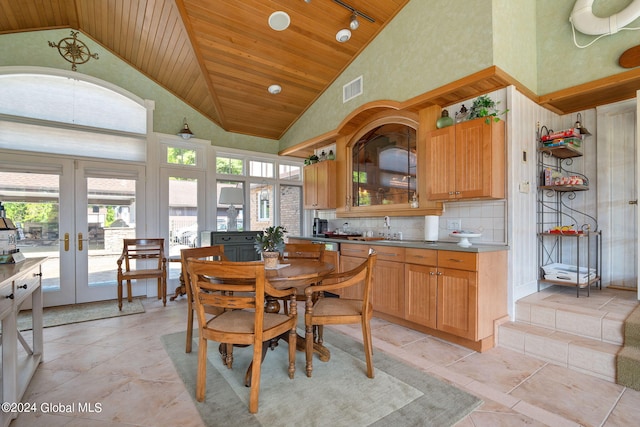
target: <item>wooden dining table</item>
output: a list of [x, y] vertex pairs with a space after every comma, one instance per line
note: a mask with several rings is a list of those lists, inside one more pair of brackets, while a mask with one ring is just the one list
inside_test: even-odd
[[[334, 271], [335, 267], [332, 263], [309, 259], [293, 259], [282, 261], [278, 268], [266, 269], [266, 276], [271, 286], [277, 289], [286, 289], [294, 287], [303, 290], [308, 286], [312, 285], [321, 281], [328, 275]], [[272, 297], [267, 294], [265, 297], [265, 312], [278, 313], [280, 310], [280, 304], [277, 298]], [[320, 360], [326, 362], [330, 360], [330, 351], [322, 343], [314, 342], [314, 353], [318, 354]], [[273, 349], [277, 346], [280, 339], [287, 340], [286, 334], [264, 345], [263, 359], [266, 354], [266, 349]], [[298, 335], [296, 347], [298, 351], [305, 351], [305, 338]], [[245, 385], [250, 387], [251, 370], [251, 366], [249, 366], [245, 378]], [[219, 349], [224, 358], [225, 346], [221, 344]]]

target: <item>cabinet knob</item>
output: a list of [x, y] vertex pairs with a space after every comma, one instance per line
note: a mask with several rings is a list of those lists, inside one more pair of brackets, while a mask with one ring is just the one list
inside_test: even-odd
[[17, 286], [18, 289], [25, 289], [26, 291], [27, 287], [27, 284], [24, 284], [20, 286]]
[[442, 275], [443, 273], [439, 271], [435, 274], [438, 275]]
[[14, 299], [14, 294], [12, 293], [9, 295], [5, 296], [5, 299]]

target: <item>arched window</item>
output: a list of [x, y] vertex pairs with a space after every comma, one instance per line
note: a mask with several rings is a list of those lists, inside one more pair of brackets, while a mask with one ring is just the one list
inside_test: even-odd
[[23, 150], [124, 160], [145, 161], [147, 127], [147, 110], [144, 101], [110, 84], [88, 76], [57, 70], [41, 69], [19, 72], [11, 67], [0, 70], [0, 148], [12, 149], [18, 147]]

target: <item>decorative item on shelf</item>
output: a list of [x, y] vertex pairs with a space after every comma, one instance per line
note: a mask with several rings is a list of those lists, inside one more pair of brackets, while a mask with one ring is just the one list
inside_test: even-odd
[[333, 151], [334, 150], [329, 150], [329, 154], [327, 156], [327, 160], [335, 160], [335, 155]]
[[260, 253], [265, 263], [265, 268], [270, 269], [277, 268], [279, 257], [284, 248], [284, 235], [288, 231], [282, 226], [271, 226], [266, 228], [263, 233], [256, 235], [254, 246], [257, 253]]
[[465, 106], [466, 105], [462, 104], [460, 111], [455, 113], [455, 119], [456, 123], [460, 123], [467, 120], [469, 115], [469, 111], [468, 110]]
[[419, 204], [416, 192], [414, 192], [411, 200], [410, 203], [411, 208], [418, 208], [419, 206]]
[[305, 159], [304, 164], [307, 165], [318, 163], [319, 159], [317, 155], [313, 154], [307, 158]]
[[484, 121], [488, 124], [493, 120], [497, 123], [500, 119], [498, 116], [506, 114], [509, 110], [507, 109], [500, 111], [496, 108], [500, 101], [496, 102], [487, 95], [482, 95], [474, 100], [469, 114], [469, 120], [484, 117], [488, 118]]
[[228, 187], [224, 187], [220, 189], [219, 204], [228, 204], [229, 206], [227, 212], [228, 222], [227, 227], [227, 231], [237, 231], [237, 222], [238, 212], [234, 205], [244, 205], [244, 193], [242, 188]]
[[327, 158], [326, 154], [324, 150], [323, 149], [319, 157], [319, 161], [325, 161]]
[[443, 108], [441, 115], [441, 117], [437, 120], [436, 125], [438, 129], [450, 126], [454, 124], [454, 123], [453, 119], [449, 116], [448, 110], [444, 109]]
[[2, 202], [0, 202], [0, 264], [16, 263], [25, 260], [24, 256], [17, 247], [18, 231], [11, 219], [7, 218]]
[[184, 139], [187, 140], [194, 136], [192, 132], [189, 128], [186, 117], [183, 120], [183, 128], [176, 134]]

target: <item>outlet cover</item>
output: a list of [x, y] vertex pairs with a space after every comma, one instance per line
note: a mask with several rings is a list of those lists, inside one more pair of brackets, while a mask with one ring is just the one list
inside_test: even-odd
[[450, 230], [461, 230], [461, 220], [459, 219], [448, 219], [447, 222], [447, 229]]

